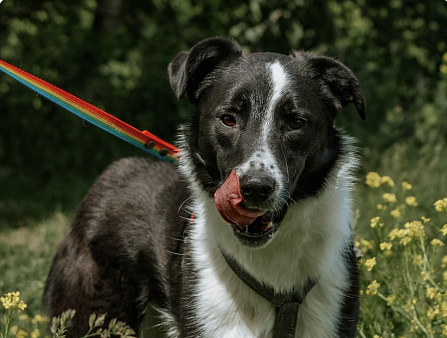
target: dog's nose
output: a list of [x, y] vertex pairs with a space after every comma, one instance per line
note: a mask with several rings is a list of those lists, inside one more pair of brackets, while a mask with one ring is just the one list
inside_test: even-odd
[[240, 178], [240, 190], [242, 195], [245, 200], [251, 203], [256, 203], [263, 202], [269, 198], [272, 194], [274, 190], [275, 186], [275, 181], [273, 178], [266, 176], [252, 177], [254, 176], [248, 176]]

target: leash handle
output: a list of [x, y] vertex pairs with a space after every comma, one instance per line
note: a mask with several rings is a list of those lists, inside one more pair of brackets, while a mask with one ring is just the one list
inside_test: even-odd
[[141, 131], [117, 118], [57, 87], [5, 62], [0, 59], [0, 70], [31, 89], [62, 107], [89, 122], [133, 145], [163, 160], [173, 163], [178, 160], [179, 150], [174, 146], [164, 141], [147, 131]]

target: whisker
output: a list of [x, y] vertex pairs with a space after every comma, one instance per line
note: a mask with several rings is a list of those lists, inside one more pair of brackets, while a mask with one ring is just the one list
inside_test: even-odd
[[181, 210], [185, 203], [186, 203], [194, 197], [191, 196], [189, 197], [184, 201], [182, 203], [179, 207], [177, 211], [179, 212]]
[[283, 156], [285, 160], [286, 169], [287, 177], [287, 183], [291, 182], [290, 181], [290, 179], [288, 167], [287, 159], [284, 152], [282, 144], [281, 145], [281, 149]]

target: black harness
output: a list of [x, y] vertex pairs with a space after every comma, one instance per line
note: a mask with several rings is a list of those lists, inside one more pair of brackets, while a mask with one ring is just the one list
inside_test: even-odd
[[[225, 260], [234, 273], [249, 287], [272, 304], [277, 310], [277, 314], [274, 329], [273, 338], [295, 338], [296, 325], [299, 314], [300, 305], [301, 305], [307, 295], [320, 279], [318, 277], [314, 279], [309, 279], [303, 287], [288, 293], [283, 293], [281, 294], [275, 293], [274, 289], [261, 283], [252, 276], [237, 263], [234, 259], [230, 257], [221, 249], [221, 252]], [[352, 252], [358, 261], [362, 257], [362, 253], [355, 245], [352, 240], [349, 244]]]
[[274, 289], [259, 282], [245, 270], [233, 259], [226, 254], [221, 250], [223, 256], [229, 266], [238, 277], [249, 287], [271, 303], [277, 310], [277, 314], [274, 329], [273, 338], [295, 338], [296, 325], [299, 313], [299, 309], [306, 296], [318, 281], [318, 278], [314, 279], [309, 279], [302, 289], [300, 288], [289, 293], [275, 293]]

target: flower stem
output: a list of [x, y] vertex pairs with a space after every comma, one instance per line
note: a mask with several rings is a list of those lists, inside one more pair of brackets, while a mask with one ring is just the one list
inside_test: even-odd
[[360, 330], [358, 332], [361, 337], [363, 338], [367, 338], [363, 332], [364, 331]]

